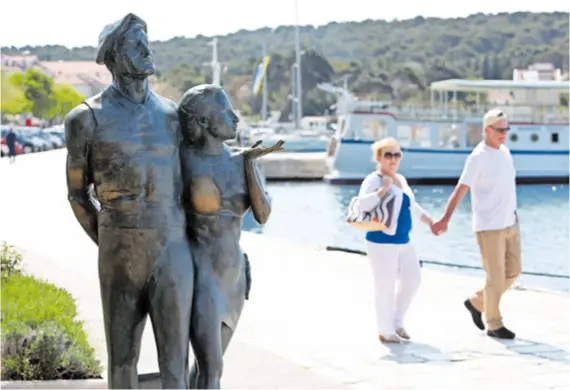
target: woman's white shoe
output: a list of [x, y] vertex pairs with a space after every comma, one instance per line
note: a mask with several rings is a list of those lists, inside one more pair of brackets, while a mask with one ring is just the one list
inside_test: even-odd
[[400, 337], [396, 334], [391, 334], [393, 335], [387, 336], [379, 335], [378, 337], [380, 342], [385, 343], [399, 343], [402, 341]]
[[396, 334], [403, 339], [408, 340], [410, 340], [410, 336], [404, 328], [400, 328], [396, 330]]

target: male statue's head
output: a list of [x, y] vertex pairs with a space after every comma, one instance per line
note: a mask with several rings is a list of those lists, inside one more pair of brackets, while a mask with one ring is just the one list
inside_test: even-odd
[[96, 61], [99, 64], [104, 64], [112, 74], [114, 79], [121, 77], [125, 77], [142, 80], [155, 73], [156, 70], [153, 58], [152, 52], [149, 47], [146, 22], [136, 15], [130, 13], [121, 19], [104, 27], [99, 37], [99, 44], [97, 52]]
[[203, 84], [191, 88], [183, 95], [178, 109], [181, 126], [186, 139], [189, 144], [200, 146], [208, 139], [217, 140], [221, 142], [235, 138], [237, 133], [237, 126], [239, 119], [235, 113], [229, 98], [223, 88], [217, 85], [207, 84]]

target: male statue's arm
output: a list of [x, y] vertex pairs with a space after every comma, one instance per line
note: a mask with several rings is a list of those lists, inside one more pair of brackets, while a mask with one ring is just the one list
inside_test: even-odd
[[97, 219], [98, 211], [89, 194], [89, 187], [92, 183], [92, 174], [90, 165], [89, 150], [90, 135], [94, 132], [96, 124], [93, 116], [89, 109], [85, 104], [81, 104], [70, 111], [66, 118], [64, 123], [67, 147], [66, 175], [68, 194], [68, 200], [76, 218], [84, 230], [97, 246], [98, 244], [98, 223]]
[[245, 171], [247, 187], [251, 203], [252, 210], [255, 220], [262, 225], [268, 222], [271, 211], [271, 203], [270, 198], [264, 187], [264, 179], [257, 162], [255, 159], [245, 158]]

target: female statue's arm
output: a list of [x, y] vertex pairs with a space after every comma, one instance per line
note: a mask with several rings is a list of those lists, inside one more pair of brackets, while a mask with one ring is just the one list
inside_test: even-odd
[[251, 159], [246, 157], [244, 162], [245, 164], [245, 172], [246, 184], [251, 204], [253, 214], [255, 219], [258, 223], [263, 225], [267, 222], [271, 212], [271, 201], [264, 184], [265, 180], [258, 163], [255, 159]]
[[261, 141], [256, 142], [251, 148], [245, 149], [242, 153], [244, 160], [246, 184], [254, 217], [257, 222], [262, 225], [266, 223], [271, 212], [271, 205], [269, 195], [265, 189], [265, 179], [256, 160], [258, 158], [273, 152], [278, 151], [283, 149], [284, 141], [280, 140], [270, 147], [260, 147]]

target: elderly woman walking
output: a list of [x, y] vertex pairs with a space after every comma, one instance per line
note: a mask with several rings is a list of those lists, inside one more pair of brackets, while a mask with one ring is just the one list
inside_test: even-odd
[[[362, 183], [358, 198], [360, 211], [365, 213], [380, 207], [389, 214], [385, 230], [366, 231], [366, 247], [372, 270], [374, 281], [378, 338], [381, 342], [396, 343], [411, 339], [404, 326], [404, 318], [409, 307], [420, 284], [421, 276], [420, 263], [413, 245], [410, 241], [410, 234], [414, 221], [420, 221], [430, 226], [434, 221], [416, 201], [413, 193], [404, 176], [397, 173], [403, 153], [398, 142], [395, 138], [385, 138], [372, 145], [373, 157], [377, 164], [377, 169], [366, 177]], [[391, 202], [383, 202], [389, 198]]]

